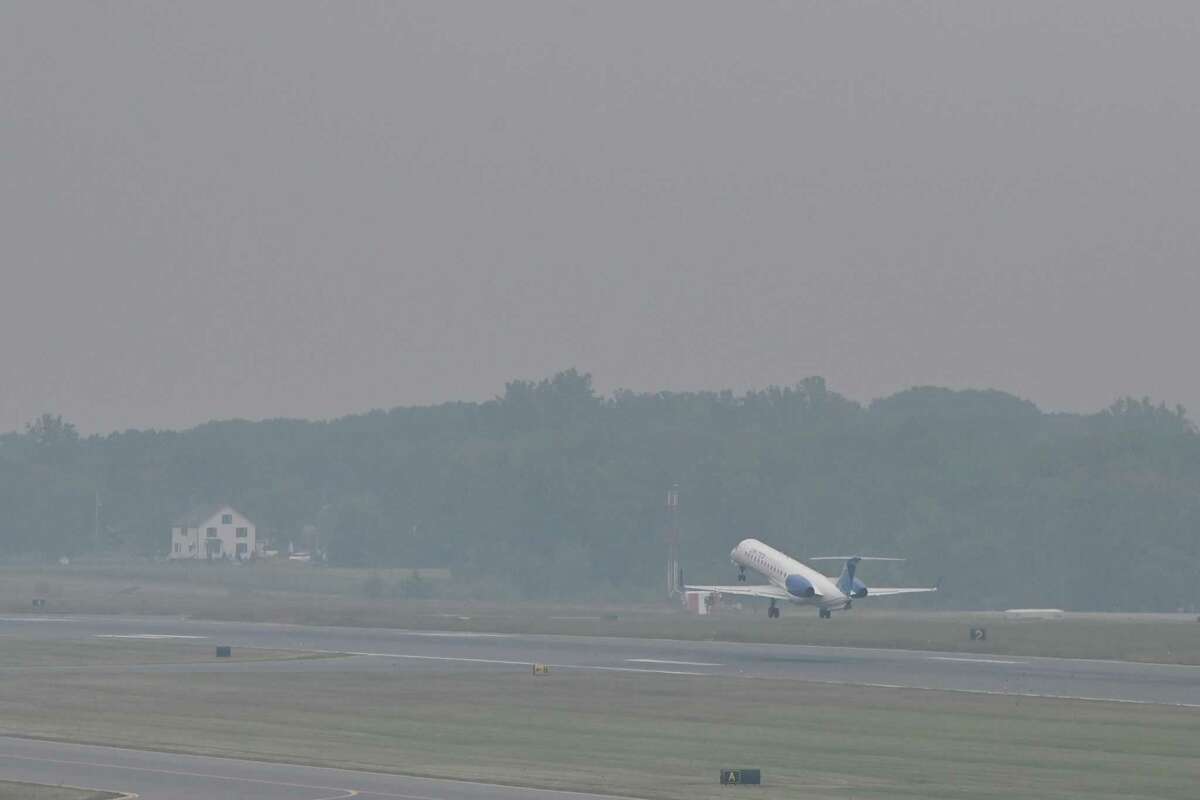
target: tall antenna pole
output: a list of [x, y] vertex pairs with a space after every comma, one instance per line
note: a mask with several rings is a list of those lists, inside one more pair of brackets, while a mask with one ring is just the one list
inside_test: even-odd
[[96, 488], [95, 495], [94, 509], [93, 530], [93, 548], [98, 555], [100, 551], [100, 527], [101, 505], [100, 491]]
[[669, 520], [666, 535], [666, 540], [668, 552], [667, 569], [667, 590], [670, 597], [676, 596], [681, 589], [679, 578], [679, 563], [680, 533], [678, 518], [679, 500], [678, 484], [673, 484], [667, 495], [667, 508]]

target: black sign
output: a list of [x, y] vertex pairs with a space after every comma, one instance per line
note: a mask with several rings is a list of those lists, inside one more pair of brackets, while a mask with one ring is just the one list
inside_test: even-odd
[[970, 639], [973, 641], [984, 641], [987, 637], [985, 628], [970, 628]]
[[720, 772], [720, 781], [721, 785], [761, 785], [761, 769], [722, 769]]

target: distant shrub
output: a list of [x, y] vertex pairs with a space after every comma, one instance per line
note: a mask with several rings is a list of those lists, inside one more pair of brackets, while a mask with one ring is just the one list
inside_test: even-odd
[[373, 572], [363, 581], [363, 591], [366, 597], [370, 599], [378, 599], [383, 593], [384, 585], [383, 581], [377, 573]]
[[433, 592], [432, 583], [423, 577], [418, 569], [414, 569], [410, 576], [397, 581], [394, 591], [395, 596], [407, 599], [426, 599], [432, 596]]

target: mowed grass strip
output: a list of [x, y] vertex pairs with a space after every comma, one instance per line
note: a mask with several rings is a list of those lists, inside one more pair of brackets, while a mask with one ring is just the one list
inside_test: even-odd
[[0, 678], [10, 671], [43, 667], [56, 670], [73, 668], [215, 662], [281, 660], [318, 657], [302, 651], [284, 651], [241, 647], [233, 648], [230, 657], [216, 658], [214, 643], [196, 640], [111, 638], [97, 637], [80, 641], [62, 640], [44, 640], [12, 636], [0, 636]]
[[432, 669], [406, 665], [365, 672], [330, 661], [331, 670], [318, 672], [60, 673], [17, 672], [0, 681], [0, 722], [5, 732], [70, 740], [670, 799], [727, 797], [716, 784], [720, 767], [760, 767], [769, 783], [755, 797], [952, 798], [1195, 798], [1200, 779], [1200, 711], [1179, 708], [811, 684], [785, 681], [558, 671], [537, 678], [524, 670]]

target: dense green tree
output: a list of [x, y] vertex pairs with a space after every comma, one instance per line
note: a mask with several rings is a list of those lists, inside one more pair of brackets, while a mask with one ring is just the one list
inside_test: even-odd
[[685, 571], [691, 580], [729, 580], [729, 548], [743, 536], [758, 536], [800, 557], [848, 551], [909, 557], [902, 567], [873, 566], [865, 578], [883, 583], [944, 580], [942, 594], [903, 601], [957, 607], [1045, 605], [1084, 609], [1194, 609], [1200, 600], [1200, 436], [1182, 409], [1125, 397], [1095, 415], [1044, 414], [1031, 403], [1001, 392], [916, 388], [861, 406], [831, 391], [819, 377], [748, 393], [719, 392], [595, 394], [589, 375], [571, 369], [541, 381], [511, 381], [493, 401], [375, 411], [327, 422], [288, 420], [214, 422], [183, 432], [137, 431], [83, 438], [62, 418], [44, 414], [22, 433], [0, 437], [0, 556], [52, 558], [95, 551], [162, 554], [171, 518], [198, 503], [226, 501], [242, 509], [283, 546], [311, 524], [333, 563], [450, 568], [478, 593], [495, 597], [654, 597], [662, 594], [666, 488], [679, 483]]

